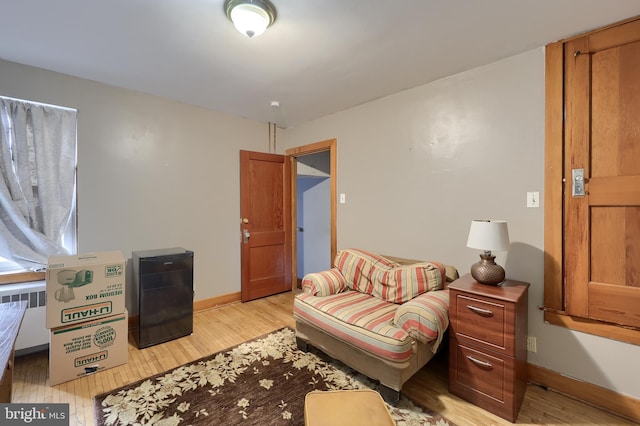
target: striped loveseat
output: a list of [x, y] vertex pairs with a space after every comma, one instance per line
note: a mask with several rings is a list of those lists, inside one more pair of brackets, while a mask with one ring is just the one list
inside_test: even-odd
[[311, 345], [369, 377], [380, 382], [380, 393], [390, 403], [397, 402], [402, 385], [431, 359], [439, 348], [448, 325], [449, 292], [446, 288], [447, 282], [458, 278], [458, 272], [454, 267], [435, 262], [423, 262], [382, 256], [357, 249], [346, 249], [338, 252], [332, 269], [306, 275], [302, 281], [302, 291], [294, 298], [294, 312], [298, 347], [304, 351]]

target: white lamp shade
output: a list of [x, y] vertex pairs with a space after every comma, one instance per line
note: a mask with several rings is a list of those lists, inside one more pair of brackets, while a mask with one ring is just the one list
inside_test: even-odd
[[230, 13], [230, 17], [235, 26], [238, 31], [250, 37], [257, 36], [263, 33], [270, 24], [270, 17], [264, 9], [252, 4], [240, 4], [233, 8]]
[[473, 220], [470, 227], [467, 244], [467, 247], [488, 251], [507, 251], [510, 244], [508, 232], [507, 222], [502, 220]]

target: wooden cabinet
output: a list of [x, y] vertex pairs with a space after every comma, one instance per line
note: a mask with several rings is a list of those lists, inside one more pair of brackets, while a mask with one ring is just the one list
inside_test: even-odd
[[526, 349], [528, 304], [528, 291], [529, 283], [507, 279], [501, 286], [490, 286], [478, 283], [468, 274], [450, 284], [450, 344], [449, 389], [451, 393], [512, 422], [516, 420], [526, 389], [526, 372], [527, 354]]

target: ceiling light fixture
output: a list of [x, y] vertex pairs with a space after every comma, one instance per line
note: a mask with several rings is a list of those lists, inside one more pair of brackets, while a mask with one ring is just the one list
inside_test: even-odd
[[250, 38], [262, 34], [269, 26], [273, 24], [276, 18], [276, 9], [270, 1], [266, 0], [225, 0], [224, 7], [227, 17], [231, 20], [238, 31]]

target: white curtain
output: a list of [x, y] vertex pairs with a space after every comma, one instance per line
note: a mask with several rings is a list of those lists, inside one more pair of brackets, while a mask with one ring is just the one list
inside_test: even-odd
[[48, 256], [68, 253], [62, 245], [62, 236], [69, 222], [75, 199], [76, 141], [76, 110], [34, 103], [0, 96], [0, 256], [12, 261], [26, 269], [37, 270], [46, 267]]

